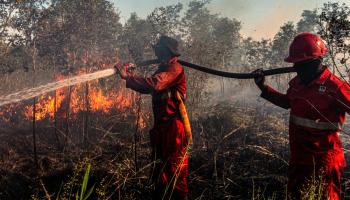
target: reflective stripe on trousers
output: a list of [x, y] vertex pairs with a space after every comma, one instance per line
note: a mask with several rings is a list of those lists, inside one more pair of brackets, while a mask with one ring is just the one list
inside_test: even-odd
[[290, 115], [290, 122], [296, 125], [304, 127], [316, 129], [321, 130], [332, 130], [334, 131], [339, 130], [341, 129], [343, 124], [340, 122], [320, 122], [317, 120], [312, 120], [304, 118], [299, 117], [294, 115]]

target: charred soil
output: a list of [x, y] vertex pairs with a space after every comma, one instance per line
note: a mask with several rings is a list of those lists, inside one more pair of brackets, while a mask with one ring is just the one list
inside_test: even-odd
[[[80, 190], [87, 165], [92, 164], [87, 188], [93, 188], [93, 192], [89, 199], [151, 199], [152, 186], [149, 182], [148, 177], [152, 167], [149, 144], [148, 128], [143, 129], [137, 133], [137, 154], [138, 172], [135, 168], [134, 124], [135, 116], [126, 116], [116, 113], [107, 116], [101, 113], [92, 113], [90, 117], [95, 125], [89, 127], [89, 137], [85, 140], [79, 139], [79, 120], [71, 122], [70, 135], [68, 139], [61, 135], [55, 136], [51, 120], [38, 122], [36, 131], [38, 135], [38, 167], [33, 159], [32, 131], [27, 127], [12, 129], [8, 127], [2, 128], [0, 135], [0, 192], [0, 199], [43, 199], [55, 198], [59, 195], [61, 199], [75, 198], [76, 193]], [[289, 150], [287, 119], [288, 113], [234, 104], [228, 104], [227, 102], [210, 107], [192, 119], [192, 124], [194, 135], [194, 145], [191, 150], [191, 154], [189, 163], [190, 171], [188, 179], [190, 188], [189, 199], [262, 199], [266, 198], [285, 199]], [[344, 190], [348, 193], [349, 183], [348, 176], [344, 175]], [[346, 138], [344, 145], [345, 150], [349, 145]], [[145, 127], [150, 127], [150, 123]]]

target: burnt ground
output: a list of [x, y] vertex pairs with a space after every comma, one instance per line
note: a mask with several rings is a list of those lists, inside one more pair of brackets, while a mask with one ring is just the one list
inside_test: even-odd
[[[80, 191], [84, 172], [87, 168], [87, 164], [91, 163], [91, 171], [88, 188], [95, 187], [91, 199], [149, 199], [152, 186], [148, 184], [148, 177], [151, 167], [149, 156], [149, 142], [147, 128], [139, 132], [137, 152], [138, 171], [135, 170], [133, 138], [135, 128], [133, 123], [134, 117], [122, 117], [117, 114], [102, 117], [99, 113], [91, 114], [92, 124], [89, 128], [89, 136], [87, 140], [82, 140], [81, 121], [70, 121], [70, 138], [62, 137], [64, 130], [64, 123], [58, 124], [59, 130], [55, 133], [52, 121], [48, 120], [36, 123], [38, 162], [37, 167], [33, 158], [32, 131], [30, 122], [22, 122], [14, 126], [2, 126], [0, 133], [0, 199], [56, 199], [57, 195], [62, 199], [68, 199]], [[285, 199], [286, 175], [288, 164], [288, 150], [287, 119], [288, 113], [269, 109], [259, 109], [247, 106], [221, 104], [214, 106], [197, 116], [192, 121], [195, 143], [193, 147], [189, 163], [190, 172], [188, 177], [190, 190], [189, 199]], [[343, 181], [346, 194], [350, 192], [348, 176], [346, 173]], [[344, 136], [343, 140], [345, 150], [350, 146], [348, 138]], [[346, 152], [348, 162], [350, 157]], [[350, 172], [348, 167], [345, 172]]]

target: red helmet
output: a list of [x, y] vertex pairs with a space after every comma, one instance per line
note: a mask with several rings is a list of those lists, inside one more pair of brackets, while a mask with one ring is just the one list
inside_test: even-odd
[[328, 51], [325, 45], [320, 36], [311, 33], [305, 32], [297, 35], [294, 39], [290, 46], [289, 51], [289, 56], [284, 59], [287, 62], [294, 63], [310, 59], [324, 56], [327, 52]]

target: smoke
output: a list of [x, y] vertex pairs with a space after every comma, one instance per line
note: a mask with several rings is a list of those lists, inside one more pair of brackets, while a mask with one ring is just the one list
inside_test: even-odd
[[248, 104], [256, 104], [259, 97], [260, 92], [254, 84], [253, 80], [240, 80], [223, 78], [219, 77], [219, 78], [216, 77], [211, 79], [210, 83], [207, 88], [208, 91], [212, 96], [211, 104], [212, 103], [214, 104], [223, 101], [229, 101], [233, 103]]
[[[222, 78], [213, 77], [210, 82], [207, 88], [207, 92], [212, 95], [210, 100], [209, 105], [226, 104], [235, 104], [239, 107], [254, 108], [257, 112], [269, 114], [270, 113], [279, 113], [285, 116], [285, 120], [287, 121], [289, 111], [276, 106], [264, 99], [260, 97], [261, 92], [255, 84], [253, 79], [247, 80], [241, 80]], [[272, 84], [271, 78], [267, 78], [267, 83], [273, 87], [277, 89], [277, 87]], [[278, 89], [281, 93], [285, 93], [286, 89], [284, 88], [282, 89]], [[222, 85], [224, 85], [224, 89], [222, 91]]]

